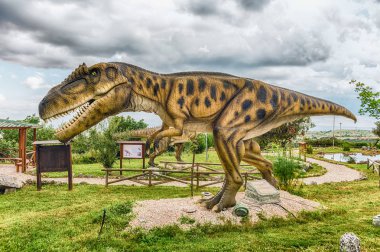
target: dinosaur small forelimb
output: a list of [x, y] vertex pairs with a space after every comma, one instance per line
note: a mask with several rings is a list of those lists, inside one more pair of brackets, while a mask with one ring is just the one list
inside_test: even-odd
[[165, 137], [169, 137], [167, 138], [178, 136], [182, 136], [183, 132], [183, 120], [175, 120], [174, 125], [174, 127], [166, 129], [158, 133], [155, 138], [154, 141], [155, 152], [156, 152], [159, 145], [160, 140], [164, 138]]
[[153, 134], [148, 137], [146, 141], [146, 152], [149, 156], [150, 154], [150, 146], [153, 141], [154, 143], [154, 140], [158, 134], [168, 128], [169, 127], [165, 124], [162, 124], [161, 128], [153, 133]]

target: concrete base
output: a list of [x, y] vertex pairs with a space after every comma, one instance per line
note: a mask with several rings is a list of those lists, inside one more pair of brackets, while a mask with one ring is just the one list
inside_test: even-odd
[[247, 187], [245, 193], [245, 199], [253, 201], [258, 204], [261, 205], [263, 204], [278, 203], [280, 202], [280, 192], [274, 187], [265, 180], [258, 180], [256, 181], [252, 181], [247, 183]]

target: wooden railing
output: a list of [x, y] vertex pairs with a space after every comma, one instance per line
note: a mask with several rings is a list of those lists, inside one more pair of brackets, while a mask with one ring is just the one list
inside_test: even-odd
[[367, 160], [367, 169], [371, 169], [373, 173], [377, 173], [379, 176], [379, 188], [380, 186], [380, 162], [375, 161], [368, 159]]
[[[110, 184], [116, 183], [128, 180], [140, 184], [148, 186], [154, 186], [171, 182], [173, 181], [188, 185], [190, 186], [191, 192], [193, 196], [194, 186], [196, 189], [204, 187], [209, 186], [223, 182], [225, 173], [223, 171], [211, 170], [203, 171], [199, 171], [199, 167], [203, 165], [203, 163], [195, 163], [188, 168], [178, 170], [166, 169], [150, 169], [152, 168], [144, 169], [101, 169], [106, 172], [106, 176], [105, 183], [107, 187]], [[244, 180], [244, 187], [246, 187], [247, 181], [250, 180], [261, 179], [255, 175], [260, 174], [256, 171], [241, 171], [241, 175]], [[138, 174], [122, 178], [117, 179], [109, 180], [110, 173], [114, 171], [118, 172], [122, 171], [138, 173]], [[180, 178], [168, 175], [172, 174], [184, 174], [189, 176]], [[208, 183], [203, 179], [207, 177], [207, 181], [211, 181], [212, 175], [222, 175], [218, 178], [214, 177], [212, 181]], [[180, 164], [186, 164], [184, 163], [177, 163]], [[212, 164], [215, 165], [221, 165], [219, 164]], [[211, 165], [208, 162], [207, 165]], [[188, 171], [185, 169], [189, 169]]]

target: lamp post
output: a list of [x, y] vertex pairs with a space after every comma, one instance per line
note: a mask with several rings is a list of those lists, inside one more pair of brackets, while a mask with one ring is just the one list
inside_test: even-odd
[[332, 141], [333, 144], [333, 148], [335, 145], [335, 138], [334, 140], [335, 136], [335, 116], [334, 114], [333, 121], [333, 128], [332, 132], [333, 136], [333, 143]]

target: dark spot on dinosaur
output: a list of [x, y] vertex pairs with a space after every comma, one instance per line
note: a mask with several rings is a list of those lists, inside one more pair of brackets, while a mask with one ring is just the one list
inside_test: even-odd
[[239, 114], [238, 111], [235, 111], [234, 114], [235, 118], [238, 117]]
[[164, 79], [162, 79], [161, 84], [161, 88], [164, 89], [166, 88], [166, 80]]
[[254, 87], [253, 83], [250, 81], [246, 80], [245, 82], [245, 86], [247, 87], [249, 91], [253, 91]]
[[309, 104], [311, 103], [309, 99], [306, 100], [307, 105], [311, 105]]
[[91, 120], [95, 120], [96, 118], [96, 116], [91, 116]]
[[117, 69], [114, 67], [108, 67], [107, 69], [106, 67], [105, 73], [106, 71], [106, 75], [109, 80], [115, 80], [117, 76]]
[[142, 90], [143, 88], [142, 84], [139, 84], [139, 89]]
[[261, 120], [265, 118], [266, 114], [266, 113], [265, 109], [259, 109], [258, 111], [257, 109], [256, 115], [259, 120]]
[[301, 105], [304, 106], [305, 105], [305, 101], [304, 98], [301, 98]]
[[206, 86], [206, 81], [204, 79], [200, 78], [198, 81], [198, 88], [200, 92], [203, 92], [205, 90]]
[[333, 111], [333, 106], [331, 104], [329, 107], [330, 111]]
[[135, 70], [132, 69], [131, 71], [132, 75], [135, 75], [136, 74]]
[[129, 73], [128, 75], [129, 68], [127, 67], [123, 67], [122, 66], [121, 71], [124, 77], [128, 78], [129, 77]]
[[312, 107], [310, 106], [308, 106], [308, 110], [311, 110]]
[[182, 94], [183, 89], [183, 85], [181, 82], [178, 86], [179, 94]]
[[252, 118], [248, 115], [246, 115], [244, 120], [245, 122], [246, 123], [250, 121], [251, 119]]
[[326, 109], [325, 108], [325, 104], [322, 104], [322, 110]]
[[184, 98], [182, 95], [181, 98], [178, 99], [177, 103], [179, 104], [181, 109], [183, 108], [184, 102]]
[[288, 107], [290, 105], [292, 101], [291, 100], [290, 95], [287, 99], [287, 101]]
[[152, 85], [152, 80], [149, 78], [147, 78], [146, 83], [146, 87], [149, 89]]
[[212, 99], [215, 101], [217, 100], [216, 90], [216, 86], [214, 85], [212, 85], [210, 89], [210, 94]]
[[186, 94], [189, 95], [193, 95], [194, 93], [194, 84], [193, 80], [189, 79], [188, 81], [187, 79]]
[[220, 97], [220, 101], [224, 101], [226, 98], [225, 92], [223, 90]]
[[224, 80], [223, 83], [223, 87], [226, 89], [230, 89], [232, 85], [233, 86], [234, 85], [230, 82], [226, 80]]
[[257, 93], [257, 98], [260, 102], [265, 103], [267, 98], [267, 93], [266, 89], [262, 86], [261, 85]]
[[77, 96], [73, 95], [75, 96], [72, 96], [73, 101], [74, 100], [77, 100]]
[[154, 92], [154, 96], [158, 96], [157, 95], [159, 89], [159, 85], [157, 82], [154, 86], [153, 90]]
[[63, 100], [65, 104], [69, 104], [69, 101], [65, 98], [63, 98]]
[[252, 101], [247, 99], [248, 100], [245, 100], [242, 104], [242, 109], [245, 111], [249, 109], [252, 105], [253, 104]]
[[129, 77], [129, 79], [128, 79], [131, 84], [135, 84], [135, 81], [134, 77]]
[[206, 107], [209, 108], [211, 106], [211, 102], [207, 96], [204, 101]]
[[144, 76], [143, 73], [140, 73], [139, 76], [140, 80], [144, 80]]
[[291, 93], [291, 95], [293, 99], [293, 101], [297, 101], [298, 97], [297, 94], [293, 93]]
[[278, 105], [278, 99], [279, 101], [278, 96], [278, 94], [277, 93], [273, 93], [272, 97], [270, 101], [270, 103], [274, 110], [275, 109], [276, 109]]
[[314, 100], [312, 103], [313, 108], [315, 109], [317, 106]]
[[198, 96], [195, 100], [195, 105], [198, 106], [199, 106], [199, 100]]

